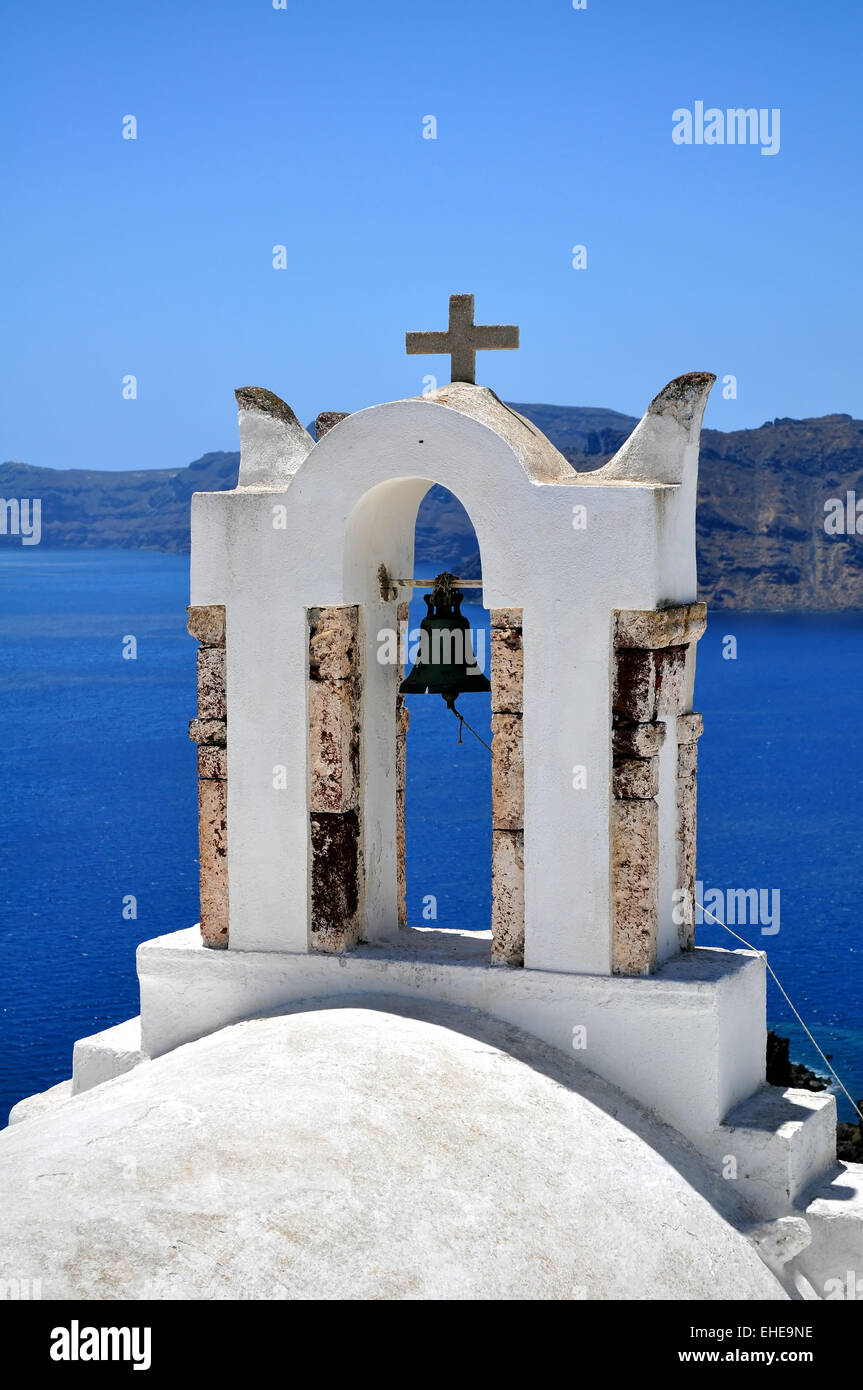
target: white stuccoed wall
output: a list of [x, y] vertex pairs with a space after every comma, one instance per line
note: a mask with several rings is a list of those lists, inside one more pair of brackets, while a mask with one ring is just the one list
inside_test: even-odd
[[[482, 388], [460, 386], [427, 398], [382, 405], [354, 414], [329, 431], [300, 463], [289, 481], [193, 497], [192, 604], [224, 604], [227, 612], [228, 764], [228, 837], [231, 950], [306, 951], [308, 942], [307, 671], [306, 608], [319, 605], [361, 604], [366, 624], [364, 743], [365, 936], [375, 942], [397, 931], [392, 673], [375, 662], [378, 626], [396, 627], [395, 604], [381, 602], [376, 572], [383, 562], [395, 579], [413, 574], [413, 535], [418, 505], [433, 482], [448, 488], [464, 505], [478, 534], [486, 606], [524, 609], [524, 684], [526, 968], [603, 974], [610, 970], [609, 837], [612, 616], [615, 608], [646, 608], [695, 598], [694, 505], [698, 426], [647, 416], [646, 438], [661, 427], [665, 475], [680, 475], [682, 484], [574, 472], [551, 445]], [[662, 837], [663, 882], [673, 873], [674, 842]], [[588, 790], [572, 790], [572, 767], [588, 767]], [[572, 528], [573, 506], [587, 506], [587, 529]], [[272, 789], [275, 765], [287, 768], [288, 790]], [[273, 506], [285, 506], [285, 529], [273, 526]]]

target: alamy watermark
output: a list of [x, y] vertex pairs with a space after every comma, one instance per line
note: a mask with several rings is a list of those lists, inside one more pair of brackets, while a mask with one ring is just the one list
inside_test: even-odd
[[42, 1300], [43, 1295], [42, 1278], [20, 1278], [0, 1278], [0, 1301]]
[[407, 623], [400, 625], [399, 632], [391, 628], [380, 629], [377, 634], [377, 662], [382, 665], [414, 665], [418, 660], [424, 665], [464, 664], [471, 669], [475, 668], [484, 673], [486, 656], [486, 632], [484, 628], [475, 629], [456, 627], [450, 629], [436, 628], [430, 632], [423, 628], [408, 629]]
[[858, 500], [856, 492], [848, 489], [844, 498], [829, 498], [824, 503], [824, 530], [827, 535], [863, 535], [863, 496]]
[[851, 1301], [863, 1301], [863, 1276], [859, 1276], [856, 1270], [847, 1270], [845, 1280], [837, 1277], [827, 1279], [824, 1284], [824, 1301], [830, 1301], [844, 1300]]
[[151, 1329], [147, 1327], [111, 1326], [81, 1326], [77, 1319], [73, 1319], [69, 1326], [56, 1326], [51, 1333], [50, 1358], [54, 1361], [118, 1361], [131, 1362], [133, 1370], [148, 1370], [151, 1365]]
[[701, 925], [706, 921], [714, 926], [717, 922], [729, 926], [759, 926], [762, 937], [776, 935], [780, 929], [781, 889], [750, 888], [712, 889], [705, 890], [702, 880], [695, 883], [695, 904], [686, 888], [676, 889], [672, 895], [672, 919], [676, 925], [690, 924]]
[[692, 108], [676, 108], [672, 114], [672, 141], [679, 145], [760, 145], [762, 155], [776, 155], [780, 149], [780, 108], [706, 108], [703, 101], [697, 100]]
[[41, 524], [42, 504], [41, 499], [13, 498], [8, 499], [0, 498], [0, 536], [5, 535], [20, 536], [22, 545], [39, 545], [41, 538]]

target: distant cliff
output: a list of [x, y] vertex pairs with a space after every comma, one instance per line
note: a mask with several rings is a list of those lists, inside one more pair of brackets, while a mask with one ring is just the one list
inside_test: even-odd
[[[863, 608], [863, 535], [827, 535], [824, 529], [824, 501], [854, 492], [863, 503], [863, 421], [841, 414], [811, 419], [777, 419], [758, 428], [727, 433], [708, 429], [702, 431], [697, 522], [700, 596], [714, 608], [791, 609]], [[584, 411], [544, 405], [517, 405], [513, 407], [533, 420], [553, 441], [578, 470], [597, 468], [614, 453], [637, 422], [634, 418], [603, 411]]]
[[[237, 485], [239, 453], [210, 453], [183, 469], [130, 471], [64, 470], [35, 467], [20, 463], [0, 464], [0, 498], [42, 498], [42, 544], [50, 547], [148, 549], [179, 553], [189, 550], [189, 503], [193, 492], [225, 490]], [[0, 534], [0, 544], [19, 544], [17, 538]]]
[[[863, 535], [827, 535], [824, 528], [824, 501], [854, 492], [863, 501], [863, 422], [844, 414], [811, 419], [778, 419], [755, 429], [729, 433], [706, 429], [702, 435], [698, 520], [698, 553], [701, 596], [716, 608], [789, 609], [863, 609]], [[194, 491], [224, 490], [236, 484], [239, 455], [230, 451], [207, 454], [185, 468], [119, 472], [38, 468], [19, 463], [0, 464], [0, 498], [42, 498], [42, 544], [54, 547], [141, 548], [180, 553], [189, 549], [189, 499]], [[534, 421], [579, 471], [598, 467], [619, 447], [636, 423], [635, 418], [605, 409], [516, 404], [514, 408]], [[418, 521], [418, 565], [461, 570], [465, 577], [477, 577], [480, 557], [463, 512], [438, 488], [424, 502]], [[0, 534], [0, 544], [21, 544], [17, 537]]]
[[834, 497], [844, 501], [849, 490], [863, 500], [863, 422], [845, 414], [813, 419], [778, 419], [754, 430], [725, 433], [707, 429], [702, 436], [698, 517], [699, 579], [703, 597], [715, 607], [782, 609], [863, 608], [863, 535], [826, 535], [824, 502]]

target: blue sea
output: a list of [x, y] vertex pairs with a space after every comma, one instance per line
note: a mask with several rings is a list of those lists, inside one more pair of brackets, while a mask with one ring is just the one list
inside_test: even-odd
[[[195, 644], [185, 631], [189, 558], [139, 552], [53, 551], [35, 547], [0, 550], [0, 1083], [0, 1124], [11, 1104], [70, 1075], [73, 1041], [138, 1013], [134, 952], [139, 942], [197, 921], [196, 768], [186, 729], [195, 707]], [[735, 928], [767, 954], [780, 980], [855, 1098], [863, 1095], [863, 939], [859, 901], [863, 855], [863, 616], [715, 614], [699, 647], [695, 705], [706, 717], [699, 753], [699, 877], [706, 892], [753, 888], [780, 892], [780, 931], [762, 937], [759, 925]], [[487, 929], [490, 918], [490, 754], [457, 721], [438, 697], [411, 697], [408, 769], [408, 907], [411, 924]], [[819, 1061], [772, 981], [768, 1000], [769, 1024], [791, 1037], [793, 1058], [818, 1068]], [[491, 740], [488, 696], [463, 697], [462, 712], [486, 742]], [[697, 930], [700, 944], [737, 945], [722, 929], [706, 924]], [[482, 609], [464, 608], [474, 629], [488, 624]], [[840, 1114], [852, 1119], [850, 1105], [839, 1096]], [[137, 917], [129, 917], [128, 898], [136, 899]]]

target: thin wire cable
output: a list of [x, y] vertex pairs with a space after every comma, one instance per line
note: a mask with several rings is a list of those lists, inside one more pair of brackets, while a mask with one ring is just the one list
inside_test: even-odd
[[760, 951], [753, 945], [740, 936], [701, 904], [697, 903], [703, 914], [725, 929], [732, 936], [757, 954], [763, 956], [766, 967], [805, 1033], [845, 1095], [859, 1119], [863, 1122], [863, 1113], [848, 1091], [846, 1087], [815, 1039], [785, 990], [769, 962], [766, 951]]

